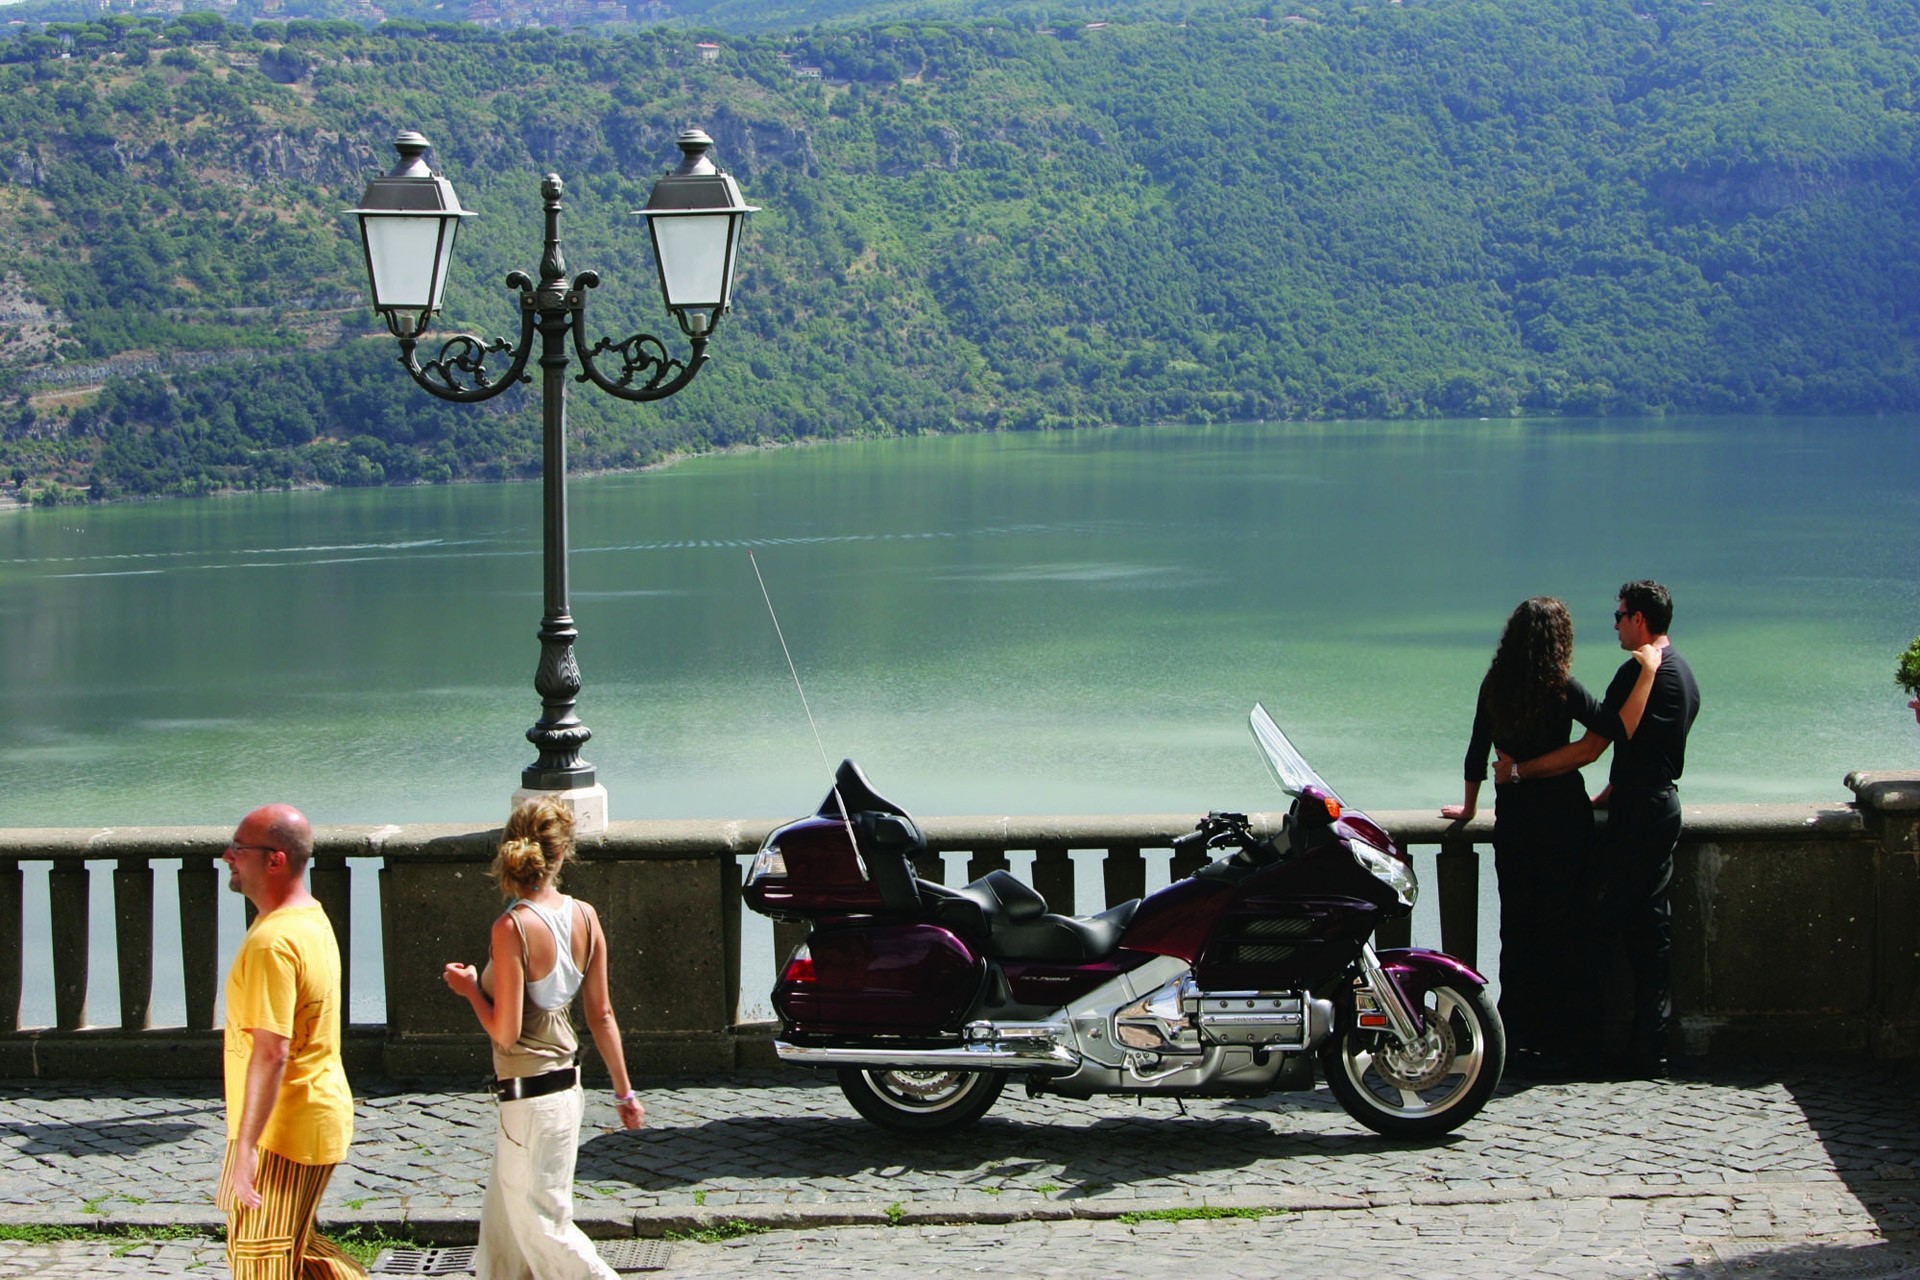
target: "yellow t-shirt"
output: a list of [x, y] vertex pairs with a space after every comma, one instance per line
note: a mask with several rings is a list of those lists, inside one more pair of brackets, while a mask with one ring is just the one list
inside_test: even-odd
[[320, 904], [276, 909], [257, 918], [236, 955], [225, 989], [224, 1076], [229, 1140], [237, 1138], [242, 1117], [253, 1027], [286, 1036], [290, 1040], [287, 1065], [278, 1097], [259, 1145], [297, 1163], [315, 1165], [340, 1163], [353, 1136], [352, 1097], [341, 1058], [341, 963], [332, 927]]

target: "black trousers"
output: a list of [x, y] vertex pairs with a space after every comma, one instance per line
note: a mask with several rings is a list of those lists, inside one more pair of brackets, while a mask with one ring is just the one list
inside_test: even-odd
[[1500, 1011], [1510, 1049], [1558, 1054], [1573, 1051], [1582, 1008], [1569, 978], [1589, 962], [1581, 947], [1578, 895], [1588, 881], [1595, 827], [1593, 811], [1578, 773], [1497, 788], [1494, 845], [1500, 904]]
[[1623, 946], [1632, 976], [1632, 1035], [1629, 1052], [1641, 1061], [1666, 1057], [1673, 1009], [1671, 991], [1671, 913], [1669, 895], [1675, 850], [1681, 831], [1681, 807], [1677, 790], [1670, 788], [1650, 793], [1610, 795], [1607, 824], [1598, 841], [1597, 871], [1601, 879], [1599, 919], [1605, 942], [1617, 941]]

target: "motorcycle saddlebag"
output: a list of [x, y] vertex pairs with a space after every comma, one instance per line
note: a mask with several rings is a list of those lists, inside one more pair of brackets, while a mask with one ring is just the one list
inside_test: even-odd
[[958, 1032], [960, 1017], [974, 1004], [986, 980], [986, 962], [948, 929], [928, 922], [890, 924], [874, 923], [814, 929], [806, 942], [810, 963], [788, 963], [774, 988], [773, 1003], [793, 1034], [888, 1035], [929, 1035]]

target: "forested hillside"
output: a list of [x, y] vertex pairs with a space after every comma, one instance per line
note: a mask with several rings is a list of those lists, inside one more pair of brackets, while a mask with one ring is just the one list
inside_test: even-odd
[[0, 285], [0, 478], [24, 493], [105, 497], [300, 483], [359, 484], [527, 474], [537, 466], [537, 412], [522, 392], [481, 407], [443, 405], [412, 385], [370, 310], [350, 208], [401, 128], [419, 128], [476, 217], [463, 229], [445, 328], [499, 334], [518, 324], [504, 275], [539, 263], [539, 175], [565, 177], [567, 266], [602, 273], [587, 325], [592, 334], [667, 329], [636, 209], [688, 123], [705, 127], [755, 205], [735, 308], [716, 336], [716, 364], [676, 400], [635, 408], [582, 387], [572, 399], [579, 467], [637, 466], [677, 450], [813, 436], [1231, 418], [1874, 410], [1920, 407], [1920, 205], [1914, 148], [1920, 97], [1920, 3], [1888, 0], [1430, 0], [1400, 4], [1273, 5], [1176, 21], [1133, 16], [1096, 26], [986, 18], [732, 37], [705, 63], [684, 30], [595, 37], [392, 21], [369, 33], [340, 20], [228, 24], [212, 15], [57, 24], [0, 41], [0, 227], [12, 249]]

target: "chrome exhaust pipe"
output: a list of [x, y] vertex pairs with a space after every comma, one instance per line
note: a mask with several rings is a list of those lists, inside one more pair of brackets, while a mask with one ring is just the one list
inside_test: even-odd
[[785, 1062], [812, 1067], [854, 1067], [869, 1070], [889, 1069], [978, 1071], [987, 1070], [1042, 1071], [1052, 1073], [1072, 1073], [1080, 1068], [1079, 1056], [1058, 1043], [1036, 1041], [1025, 1043], [971, 1043], [942, 1048], [869, 1048], [797, 1046], [777, 1039], [774, 1044], [778, 1057]]

